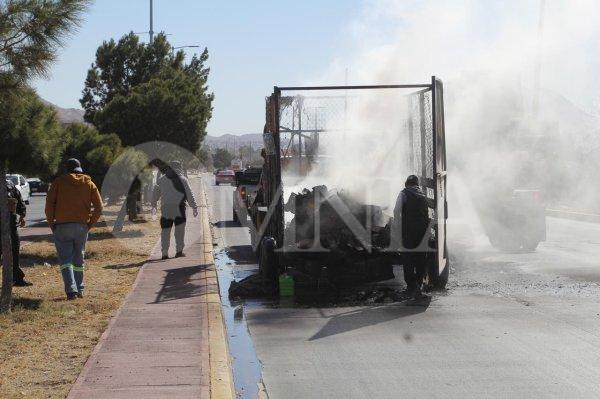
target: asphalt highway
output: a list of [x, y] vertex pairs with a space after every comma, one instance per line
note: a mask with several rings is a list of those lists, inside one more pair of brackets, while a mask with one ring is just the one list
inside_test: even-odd
[[[484, 243], [473, 247], [464, 243], [450, 244], [452, 268], [447, 292], [434, 294], [429, 304], [392, 303], [373, 306], [319, 308], [263, 305], [259, 302], [250, 302], [242, 307], [250, 338], [247, 350], [254, 350], [261, 365], [262, 381], [269, 398], [384, 398], [415, 397], [450, 398], [600, 398], [600, 225], [552, 218], [548, 218], [548, 239], [532, 254], [502, 254]], [[219, 251], [229, 255], [232, 277], [238, 279], [257, 268], [249, 249], [248, 229], [232, 223], [232, 186], [214, 186], [211, 176], [204, 176], [204, 182]], [[250, 366], [237, 361], [234, 371]], [[402, 286], [401, 273], [397, 273], [397, 284]]]

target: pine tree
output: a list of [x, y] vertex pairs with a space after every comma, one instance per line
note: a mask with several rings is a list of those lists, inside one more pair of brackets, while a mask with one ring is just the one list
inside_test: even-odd
[[[49, 66], [55, 60], [57, 51], [64, 43], [64, 38], [78, 27], [84, 12], [90, 4], [90, 0], [0, 0], [0, 92], [20, 90], [30, 78], [37, 76], [47, 76]], [[10, 312], [12, 292], [12, 254], [10, 240], [10, 217], [7, 204], [6, 165], [0, 164], [0, 203], [1, 237], [3, 253], [3, 276], [0, 297], [0, 313]]]

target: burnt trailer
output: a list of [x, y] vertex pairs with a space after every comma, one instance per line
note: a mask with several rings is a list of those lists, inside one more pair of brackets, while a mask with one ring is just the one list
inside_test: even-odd
[[[336, 152], [348, 157], [348, 161], [335, 164], [336, 170], [348, 168], [349, 182], [363, 179], [380, 187], [392, 187], [396, 196], [401, 188], [398, 184], [409, 174], [417, 175], [428, 202], [431, 225], [427, 238], [428, 258], [427, 281], [432, 288], [443, 288], [447, 284], [449, 269], [446, 230], [447, 211], [446, 190], [447, 181], [444, 121], [443, 84], [433, 76], [430, 83], [397, 85], [287, 87], [276, 87], [266, 101], [266, 122], [263, 136], [265, 161], [262, 174], [260, 199], [249, 210], [252, 223], [250, 227], [253, 244], [258, 253], [260, 272], [266, 281], [276, 282], [277, 276], [292, 270], [297, 279], [320, 281], [324, 278], [335, 283], [353, 280], [384, 280], [393, 277], [392, 265], [402, 264], [402, 256], [388, 244], [392, 221], [388, 216], [394, 206], [369, 205], [368, 201], [355, 201], [342, 190], [336, 192], [309, 187], [298, 192], [297, 188], [310, 181], [320, 183], [318, 169], [333, 169]], [[326, 218], [334, 228], [311, 235], [309, 239], [290, 231], [290, 225], [301, 223], [301, 211], [290, 211], [294, 205], [292, 198], [315, 198], [311, 209], [318, 215], [310, 219], [310, 227]], [[351, 171], [354, 163], [366, 162], [338, 148], [353, 141], [362, 141], [353, 147], [379, 148], [384, 155], [369, 162], [359, 173]], [[377, 175], [371, 177], [359, 176], [363, 169]], [[337, 219], [332, 215], [346, 212], [350, 217]], [[348, 238], [348, 231], [358, 232], [354, 238]], [[321, 144], [329, 139], [328, 147]], [[387, 211], [387, 219], [380, 216]], [[362, 238], [360, 232], [368, 234]]]

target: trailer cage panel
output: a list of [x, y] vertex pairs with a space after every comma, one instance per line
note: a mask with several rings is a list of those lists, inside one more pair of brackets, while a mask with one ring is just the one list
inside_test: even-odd
[[273, 210], [263, 235], [274, 238], [275, 247], [280, 248], [284, 240], [283, 171], [293, 168], [299, 175], [303, 174], [318, 155], [320, 135], [338, 131], [345, 135], [349, 129], [347, 125], [349, 104], [358, 102], [364, 92], [381, 93], [395, 90], [402, 91], [402, 105], [407, 108], [400, 112], [404, 124], [398, 135], [404, 152], [400, 158], [407, 165], [396, 173], [408, 172], [419, 177], [421, 186], [428, 199], [432, 228], [435, 258], [428, 272], [435, 286], [442, 287], [446, 284], [449, 270], [446, 231], [447, 210], [446, 189], [447, 182], [443, 93], [443, 83], [433, 75], [430, 83], [422, 84], [345, 86], [275, 87], [272, 95], [266, 98], [266, 123], [263, 137], [265, 146], [264, 189], [265, 204]]

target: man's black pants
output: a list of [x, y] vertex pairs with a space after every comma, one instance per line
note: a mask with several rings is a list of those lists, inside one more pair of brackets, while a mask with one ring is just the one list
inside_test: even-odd
[[421, 288], [424, 280], [426, 269], [426, 260], [427, 252], [406, 252], [402, 254], [403, 256], [403, 267], [404, 277], [408, 290], [413, 290], [417, 288]]
[[182, 252], [184, 248], [185, 231], [186, 223], [186, 205], [176, 207], [163, 207], [160, 220], [161, 232], [161, 250], [163, 256], [168, 255], [172, 227], [175, 226], [175, 234], [176, 252]]
[[[10, 225], [11, 229], [12, 256], [13, 258], [13, 282], [23, 282], [25, 275], [20, 266], [20, 240], [17, 229], [17, 220], [16, 215], [11, 215]], [[0, 255], [2, 255], [2, 248], [0, 244]]]

